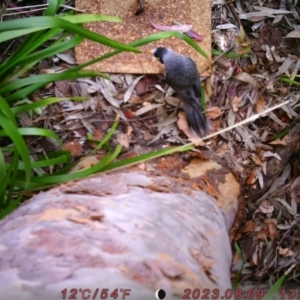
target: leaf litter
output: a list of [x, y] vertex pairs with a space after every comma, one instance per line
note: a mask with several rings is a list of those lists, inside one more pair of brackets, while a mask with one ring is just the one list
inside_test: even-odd
[[[240, 285], [248, 288], [263, 283], [270, 287], [289, 269], [288, 280], [299, 280], [299, 262], [300, 230], [299, 221], [300, 187], [299, 148], [300, 142], [299, 115], [300, 97], [299, 88], [300, 46], [299, 42], [300, 34], [298, 22], [300, 8], [295, 1], [229, 1], [212, 1], [212, 26], [213, 48], [219, 51], [214, 57], [212, 72], [201, 76], [207, 104], [207, 115], [212, 135], [201, 142], [197, 150], [204, 150], [207, 146], [228, 163], [243, 187], [241, 206], [236, 223], [231, 232], [231, 238], [240, 245], [245, 260]], [[34, 126], [50, 129], [56, 132], [64, 142], [64, 147], [70, 151], [75, 161], [80, 157], [85, 157], [95, 145], [87, 140], [87, 134], [92, 132], [94, 140], [101, 140], [113, 123], [116, 112], [120, 113], [121, 123], [109, 143], [112, 148], [119, 144], [124, 145], [121, 158], [141, 154], [173, 144], [188, 143], [186, 124], [178, 99], [161, 76], [138, 76], [130, 74], [109, 74], [111, 81], [100, 77], [57, 82], [42, 89], [32, 97], [37, 101], [50, 96], [64, 97], [85, 96], [88, 100], [84, 102], [65, 101], [51, 105], [33, 116], [22, 116], [24, 120], [29, 118]], [[55, 61], [37, 67], [32, 73], [57, 72], [68, 68], [74, 63], [73, 54], [69, 52], [57, 55]], [[35, 140], [37, 153], [60, 147], [53, 140]], [[234, 253], [232, 277], [237, 276], [242, 260]], [[92, 157], [92, 164], [98, 162], [103, 152]], [[90, 157], [82, 164], [83, 168], [91, 163]]]
[[[247, 290], [251, 287], [258, 288], [259, 284], [271, 287], [285, 271], [289, 270], [288, 280], [296, 280], [299, 275], [299, 260], [300, 226], [296, 225], [299, 220], [299, 185], [295, 184], [295, 189], [290, 188], [299, 175], [299, 155], [296, 149], [299, 149], [299, 123], [299, 87], [288, 80], [299, 81], [299, 64], [300, 51], [297, 32], [298, 26], [295, 15], [299, 18], [299, 6], [293, 2], [265, 1], [255, 1], [217, 1], [213, 2], [212, 21], [213, 41], [215, 49], [225, 52], [233, 51], [241, 55], [237, 58], [231, 58], [225, 55], [220, 55], [215, 58], [212, 72], [213, 80], [207, 80], [206, 84], [212, 85], [212, 94], [209, 105], [218, 105], [223, 113], [221, 127], [232, 126], [261, 113], [261, 117], [222, 134], [218, 147], [232, 148], [237, 161], [242, 161], [242, 171], [236, 172], [237, 178], [241, 178], [243, 187], [241, 207], [230, 237], [238, 243], [247, 262], [242, 269], [241, 259], [235, 252], [232, 269], [232, 278], [236, 277], [240, 270], [243, 275], [239, 285]], [[267, 114], [262, 113], [283, 102], [286, 104]], [[230, 143], [229, 147], [224, 145]]]

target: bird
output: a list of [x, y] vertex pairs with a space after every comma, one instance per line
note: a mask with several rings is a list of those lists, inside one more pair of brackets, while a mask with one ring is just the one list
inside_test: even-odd
[[201, 95], [201, 87], [200, 78], [195, 61], [189, 57], [177, 53], [169, 48], [159, 47], [149, 51], [165, 66], [166, 82], [176, 92], [182, 102], [190, 130], [193, 134], [201, 137], [201, 138], [207, 134], [209, 130], [208, 122], [199, 102]]

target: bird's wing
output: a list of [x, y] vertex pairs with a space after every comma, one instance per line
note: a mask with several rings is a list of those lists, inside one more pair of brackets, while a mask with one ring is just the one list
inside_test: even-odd
[[200, 98], [201, 96], [201, 85], [200, 78], [197, 78], [193, 86], [193, 87], [195, 94], [196, 98]]
[[208, 123], [206, 118], [200, 106], [196, 101], [196, 99], [192, 98], [188, 98], [190, 99], [182, 99], [183, 105], [185, 111], [188, 124], [191, 130], [201, 137], [205, 136], [208, 133], [209, 129]]

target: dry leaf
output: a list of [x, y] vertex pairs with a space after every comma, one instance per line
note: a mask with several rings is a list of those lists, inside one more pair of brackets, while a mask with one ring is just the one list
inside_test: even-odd
[[265, 111], [267, 108], [267, 106], [265, 100], [263, 96], [259, 96], [261, 97], [258, 97], [256, 104], [256, 111], [257, 113], [261, 113]]
[[135, 112], [135, 115], [138, 116], [143, 114], [147, 112], [157, 108], [163, 106], [163, 104], [150, 104], [146, 102], [147, 103], [144, 103], [145, 106], [139, 109]]
[[232, 101], [232, 107], [234, 112], [237, 112], [238, 110], [238, 106], [241, 102], [242, 98], [241, 100], [241, 97], [235, 96], [234, 97]]
[[290, 57], [287, 57], [284, 61], [282, 65], [278, 68], [278, 71], [273, 75], [276, 77], [281, 75], [287, 71], [291, 66], [294, 62], [295, 60]]
[[123, 97], [124, 103], [128, 103], [127, 102], [131, 97], [135, 88], [135, 87], [140, 80], [145, 76], [143, 75], [138, 77], [129, 85], [129, 86], [126, 91], [124, 95], [124, 99]]
[[265, 214], [268, 214], [273, 212], [274, 211], [274, 207], [270, 201], [266, 199], [262, 201], [259, 207], [260, 211]]
[[295, 29], [297, 30], [294, 30], [288, 33], [285, 37], [286, 38], [300, 38], [300, 29]]
[[251, 185], [255, 183], [257, 179], [257, 174], [255, 170], [252, 170], [251, 174], [250, 174], [246, 180], [246, 183], [249, 185]]
[[261, 166], [263, 165], [263, 162], [253, 154], [250, 154], [250, 157], [256, 165]]
[[193, 143], [194, 145], [199, 146], [205, 146], [205, 143], [200, 137], [196, 136], [191, 136], [193, 137], [189, 137], [189, 141]]
[[165, 100], [168, 104], [174, 106], [174, 107], [178, 107], [180, 102], [180, 99], [175, 97], [169, 96], [170, 97], [166, 97]]
[[186, 136], [190, 137], [191, 135], [189, 127], [187, 121], [186, 116], [184, 112], [180, 112], [178, 115], [178, 119], [177, 124], [180, 130], [182, 130], [185, 134]]
[[96, 156], [86, 156], [88, 157], [84, 157], [70, 172], [71, 173], [76, 172], [76, 171], [84, 169], [89, 168], [95, 165], [100, 162]]
[[283, 256], [286, 257], [291, 257], [294, 253], [291, 249], [287, 248], [277, 247], [278, 253]]
[[281, 157], [276, 153], [270, 151], [266, 151], [265, 153], [264, 151], [263, 157], [265, 158], [269, 157], [273, 157], [277, 159], [277, 160], [281, 160]]
[[132, 94], [129, 100], [128, 99], [128, 103], [133, 104], [140, 104], [144, 102], [144, 100], [139, 96], [135, 94]]
[[129, 146], [129, 137], [128, 135], [123, 133], [120, 133], [116, 135], [117, 142], [122, 146], [124, 146], [126, 148], [130, 147]]
[[255, 228], [257, 228], [258, 225], [252, 220], [248, 220], [250, 221], [247, 221], [245, 225], [242, 227], [241, 232], [242, 233], [248, 233], [253, 232]]
[[175, 31], [183, 33], [185, 33], [192, 29], [193, 25], [186, 25], [188, 24], [182, 25], [175, 25], [167, 26], [154, 23], [150, 18], [149, 20], [150, 22], [153, 27], [159, 30], [164, 31]]
[[266, 225], [267, 223], [269, 233], [268, 238], [269, 236], [271, 240], [273, 240], [277, 239], [279, 234], [277, 229], [276, 226], [277, 220], [275, 219], [266, 219], [265, 222]]
[[78, 140], [79, 139], [75, 139], [71, 142], [67, 143], [62, 147], [66, 150], [70, 152], [73, 157], [76, 157], [81, 155], [82, 153], [82, 147]]
[[127, 131], [126, 133], [129, 137], [133, 131], [133, 127], [129, 125], [127, 128]]
[[222, 169], [222, 166], [215, 162], [210, 160], [203, 160], [196, 158], [194, 160], [193, 158], [189, 165], [186, 166], [182, 171], [187, 174], [192, 178], [197, 178], [195, 177], [203, 176], [207, 171], [214, 170], [218, 170]]
[[285, 145], [283, 146], [287, 145], [287, 142], [285, 137], [282, 139], [277, 139], [269, 143], [269, 144], [276, 145]]
[[259, 248], [258, 250], [259, 245], [256, 245], [256, 248], [252, 255], [252, 263], [256, 266], [258, 266], [260, 263], [260, 258], [258, 252], [259, 254]]
[[201, 138], [197, 136], [193, 136], [189, 128], [186, 117], [185, 113], [181, 112], [178, 115], [178, 119], [177, 124], [179, 128], [180, 129], [182, 130], [192, 143], [193, 143], [198, 146], [203, 146], [205, 145], [205, 141], [204, 143]]
[[249, 74], [244, 72], [241, 72], [234, 76], [235, 79], [251, 84], [256, 87], [260, 87], [260, 85], [256, 80], [256, 79]]
[[62, 60], [68, 63], [69, 64], [76, 64], [76, 61], [74, 55], [73, 55], [66, 53], [60, 53], [55, 55], [57, 56], [57, 57]]
[[253, 8], [267, 14], [291, 14], [291, 11], [287, 10], [279, 9], [273, 9], [268, 7], [262, 6], [253, 6]]
[[214, 119], [220, 117], [220, 116], [222, 113], [221, 109], [219, 108], [221, 107], [215, 106], [213, 107], [209, 107], [206, 111], [206, 115], [207, 119]]
[[149, 145], [154, 142], [158, 140], [162, 135], [170, 133], [174, 128], [174, 125], [169, 125], [165, 127], [147, 144]]
[[153, 139], [155, 136], [151, 134], [147, 131], [147, 132], [144, 133], [143, 137], [145, 141], [149, 141]]

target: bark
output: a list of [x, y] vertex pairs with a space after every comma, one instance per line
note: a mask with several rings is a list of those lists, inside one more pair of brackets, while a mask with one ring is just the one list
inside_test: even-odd
[[[230, 277], [231, 251], [228, 233], [236, 212], [239, 187], [231, 173], [225, 173], [217, 189], [214, 181], [215, 199], [206, 192], [195, 190], [195, 182], [199, 182], [199, 177], [187, 180], [165, 176], [151, 175], [141, 172], [125, 170], [62, 185], [47, 192], [38, 194], [0, 222], [0, 291], [3, 299], [71, 299], [73, 294], [78, 299], [101, 299], [100, 292], [107, 288], [109, 294], [118, 288], [118, 299], [155, 299], [155, 290], [164, 289], [167, 295], [165, 299], [182, 299], [190, 288], [192, 293], [197, 288], [203, 293], [203, 289], [208, 289], [208, 297], [212, 297], [213, 289], [218, 289], [220, 295], [224, 294], [226, 289], [231, 288]], [[91, 298], [98, 291], [97, 296]], [[107, 299], [114, 299], [108, 295]]]

